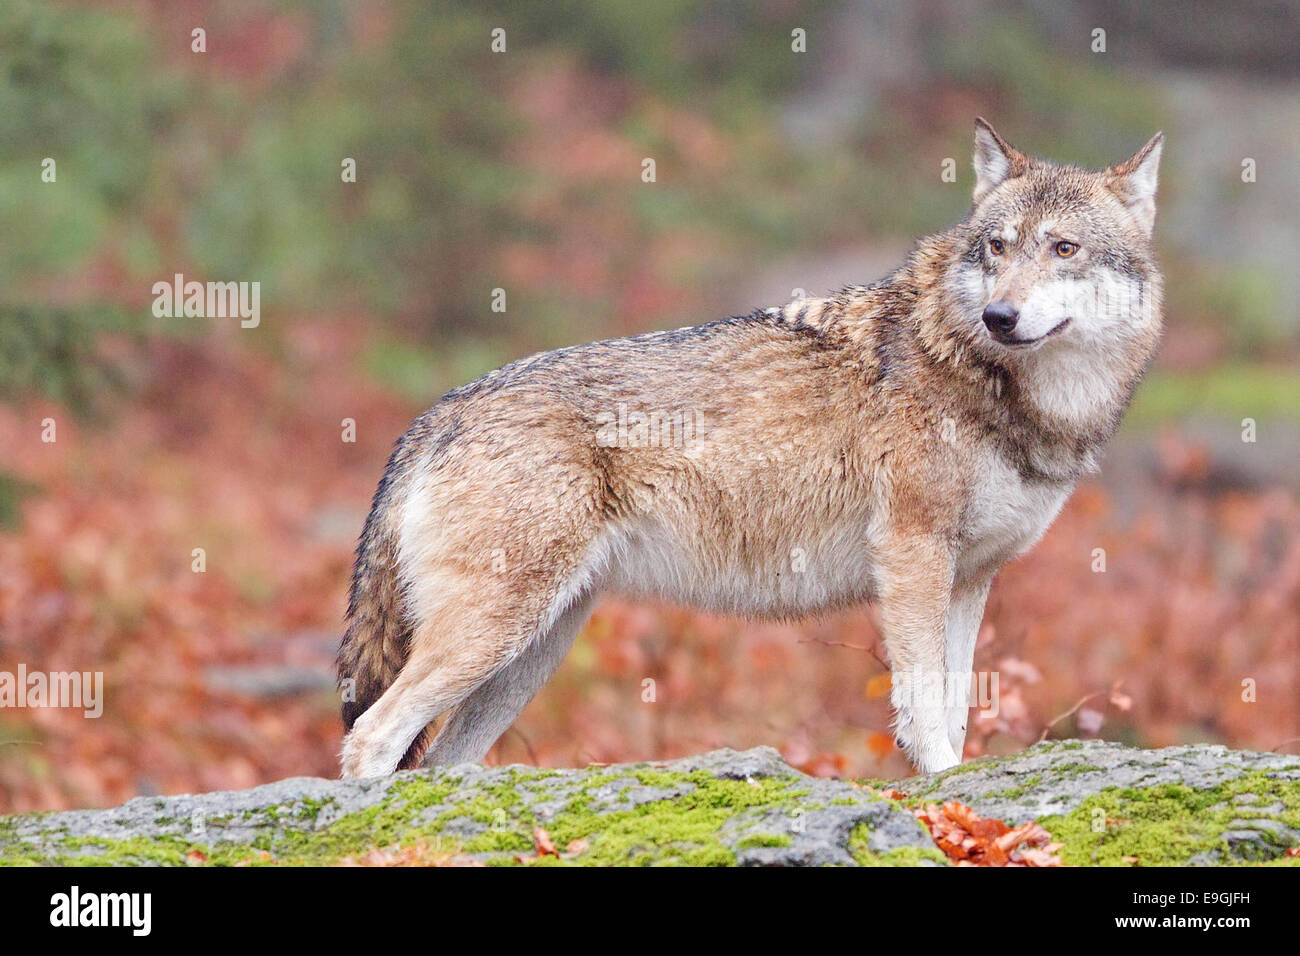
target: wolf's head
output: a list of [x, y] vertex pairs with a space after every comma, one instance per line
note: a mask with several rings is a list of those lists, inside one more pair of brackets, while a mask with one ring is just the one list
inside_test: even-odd
[[1098, 173], [1030, 158], [1012, 147], [983, 119], [976, 119], [974, 161], [976, 180], [973, 209], [964, 226], [965, 251], [951, 278], [961, 303], [960, 310], [976, 328], [979, 345], [1008, 359], [1007, 350], [1069, 349], [1070, 344], [1104, 349], [1154, 337], [1159, 330], [1160, 282], [1152, 250], [1157, 174], [1163, 136], [1158, 132], [1135, 156]]

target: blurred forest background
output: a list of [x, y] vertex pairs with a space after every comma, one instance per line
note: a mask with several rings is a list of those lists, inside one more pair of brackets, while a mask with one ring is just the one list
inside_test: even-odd
[[[1043, 736], [1098, 735], [1151, 747], [1198, 740], [1300, 753], [1300, 294], [1300, 20], [1295, 3], [852, 2], [623, 0], [472, 4], [269, 0], [72, 3], [6, 0], [0, 21], [0, 670], [103, 670], [105, 716], [55, 709], [0, 709], [0, 812], [111, 804], [135, 795], [242, 787], [295, 774], [335, 775], [341, 730], [331, 677], [353, 547], [392, 440], [446, 389], [535, 350], [708, 320], [883, 276], [915, 237], [954, 223], [969, 207], [972, 117], [984, 114], [1017, 146], [1043, 156], [1098, 167], [1127, 158], [1158, 128], [1167, 133], [1156, 233], [1168, 281], [1167, 342], [1098, 478], [1081, 488], [1040, 546], [1001, 574], [988, 605], [976, 665], [1000, 673], [1001, 712], [974, 722], [967, 754], [1017, 749]], [[889, 733], [888, 678], [870, 608], [791, 627], [606, 601], [560, 671], [490, 758], [550, 765], [670, 757], [713, 747], [771, 744], [811, 773], [885, 777], [909, 772]], [[154, 318], [151, 286], [173, 277], [261, 282], [261, 325], [241, 329], [237, 319]], [[506, 53], [490, 52], [492, 29], [506, 30]], [[642, 158], [656, 159], [656, 182], [641, 182]], [[356, 420], [356, 443], [341, 441], [343, 418]], [[57, 160], [57, 181], [41, 181], [44, 158]], [[356, 183], [341, 181], [344, 159], [356, 159]], [[806, 30], [807, 52], [792, 51], [792, 30]], [[657, 701], [642, 702], [644, 678], [656, 679]], [[41, 441], [44, 418], [57, 422], [57, 441]], [[206, 30], [206, 52], [191, 51], [194, 28]]]

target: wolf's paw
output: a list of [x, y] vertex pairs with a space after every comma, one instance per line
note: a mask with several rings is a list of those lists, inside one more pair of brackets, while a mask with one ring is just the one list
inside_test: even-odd
[[918, 771], [923, 774], [937, 773], [959, 765], [961, 761], [954, 749], [947, 741], [943, 741], [942, 746], [930, 748], [922, 752], [915, 761]]
[[895, 729], [895, 743], [920, 773], [931, 773], [948, 769], [961, 763], [960, 754], [949, 738], [947, 726], [934, 720], [936, 727], [922, 731], [908, 710], [902, 709], [897, 713]]
[[353, 735], [349, 734], [345, 737], [340, 757], [340, 776], [344, 779], [357, 778], [363, 776], [361, 772], [361, 756], [353, 741]]
[[960, 758], [964, 750], [964, 743], [967, 735], [968, 713], [967, 709], [950, 711], [948, 717], [948, 738], [950, 746], [956, 755]]
[[387, 765], [382, 756], [374, 753], [372, 748], [364, 747], [362, 736], [355, 726], [344, 738], [340, 759], [341, 777], [345, 779], [355, 779], [382, 775], [393, 772], [395, 765]]

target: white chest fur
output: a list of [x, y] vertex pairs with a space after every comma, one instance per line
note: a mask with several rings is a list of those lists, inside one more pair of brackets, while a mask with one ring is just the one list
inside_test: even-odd
[[998, 455], [990, 455], [983, 463], [974, 483], [960, 531], [957, 575], [959, 579], [995, 572], [1001, 565], [1032, 547], [1051, 524], [1073, 489], [1072, 483], [1027, 481]]

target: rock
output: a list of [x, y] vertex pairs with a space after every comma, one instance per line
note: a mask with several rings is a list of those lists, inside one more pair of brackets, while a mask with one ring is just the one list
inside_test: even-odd
[[999, 817], [1012, 825], [1076, 809], [1083, 801], [1109, 787], [1142, 788], [1163, 784], [1178, 784], [1198, 789], [1210, 788], [1252, 772], [1269, 771], [1289, 780], [1300, 780], [1300, 756], [1231, 750], [1221, 745], [1191, 745], [1146, 751], [1100, 740], [1047, 742], [1010, 756], [974, 760], [938, 775], [911, 778], [896, 785], [910, 794], [934, 803], [956, 798], [977, 807], [983, 815]]
[[[468, 765], [417, 770], [361, 781], [294, 778], [244, 791], [135, 799], [115, 809], [0, 817], [0, 864], [325, 864], [360, 861], [379, 851], [385, 861], [406, 852], [418, 862], [622, 865], [941, 865], [946, 862], [910, 809], [925, 803], [958, 800], [1012, 825], [1037, 818], [1064, 846], [1065, 863], [1214, 863], [1277, 860], [1300, 841], [1300, 758], [1198, 745], [1145, 752], [1105, 742], [1044, 743], [1014, 756], [977, 760], [942, 774], [910, 778], [892, 785], [908, 795], [896, 801], [854, 782], [806, 777], [792, 769], [774, 749], [722, 750], [673, 761], [566, 770]], [[544, 828], [561, 855], [537, 855], [536, 829]]]
[[1067, 864], [1116, 864], [1135, 861], [1140, 864], [1199, 865], [1279, 859], [1300, 841], [1300, 756], [1231, 750], [1223, 746], [1199, 744], [1144, 751], [1101, 740], [1045, 742], [1011, 756], [974, 760], [940, 774], [913, 778], [897, 784], [914, 803], [956, 800], [973, 806], [981, 815], [999, 818], [1012, 825], [1037, 820], [1067, 846], [1062, 857]]

